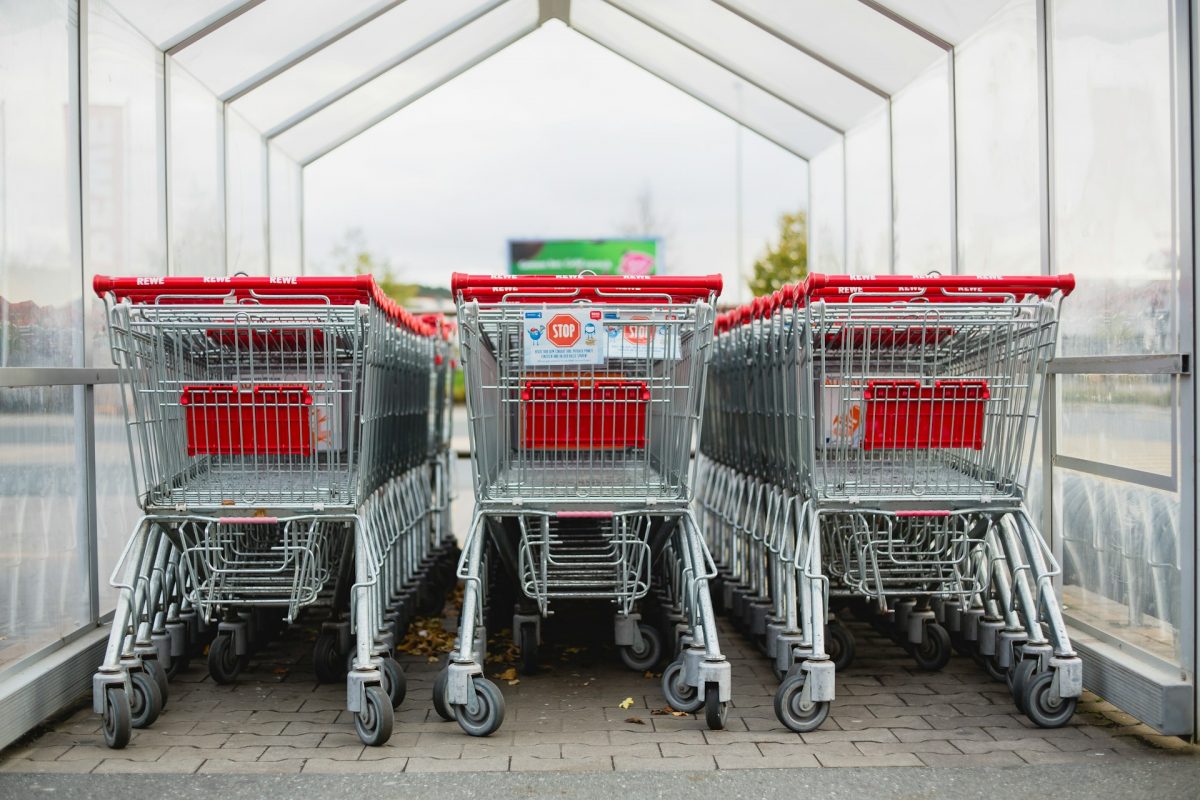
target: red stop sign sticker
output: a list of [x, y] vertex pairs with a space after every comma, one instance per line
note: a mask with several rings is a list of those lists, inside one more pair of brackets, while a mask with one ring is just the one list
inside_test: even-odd
[[[628, 325], [624, 327], [623, 335], [626, 341], [634, 345], [645, 345], [649, 341], [650, 333], [650, 327], [647, 325]], [[637, 320], [649, 319], [643, 315], [637, 315], [631, 318]]]
[[576, 344], [580, 338], [580, 324], [576, 318], [567, 314], [555, 314], [548, 322], [546, 326], [546, 339], [556, 347], [570, 347]]

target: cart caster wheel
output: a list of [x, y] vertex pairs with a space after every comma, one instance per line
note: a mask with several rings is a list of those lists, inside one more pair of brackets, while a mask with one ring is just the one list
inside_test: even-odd
[[532, 623], [525, 623], [520, 626], [518, 645], [520, 649], [521, 659], [521, 673], [528, 676], [536, 674], [538, 670], [539, 646], [537, 639], [537, 626]]
[[209, 674], [217, 684], [225, 685], [233, 683], [248, 663], [248, 655], [239, 656], [235, 653], [233, 638], [230, 634], [218, 635], [209, 646], [208, 661]]
[[398, 709], [406, 696], [406, 677], [400, 665], [393, 659], [389, 657], [383, 657], [380, 669], [383, 687], [391, 702], [391, 708]]
[[852, 665], [856, 654], [856, 643], [853, 633], [839, 622], [833, 622], [826, 626], [825, 636], [827, 653], [835, 665], [835, 669], [839, 672], [848, 668]]
[[910, 652], [915, 661], [918, 668], [924, 671], [938, 671], [945, 667], [950, 660], [952, 649], [948, 632], [939, 624], [932, 621], [924, 625], [922, 639], [919, 644], [913, 644]]
[[805, 680], [804, 673], [800, 673], [784, 681], [777, 690], [774, 699], [774, 710], [779, 721], [789, 729], [798, 733], [804, 733], [814, 731], [826, 721], [830, 712], [830, 703], [826, 701], [811, 701], [806, 703], [803, 698], [803, 691]]
[[662, 642], [657, 630], [653, 626], [643, 623], [639, 623], [638, 628], [641, 635], [641, 646], [623, 646], [619, 648], [621, 660], [629, 669], [640, 672], [644, 672], [651, 669], [660, 662], [662, 654]]
[[1007, 678], [1007, 671], [999, 666], [995, 655], [984, 655], [980, 653], [976, 653], [975, 660], [993, 680], [1000, 682], [1006, 682]]
[[455, 718], [453, 709], [446, 700], [446, 693], [448, 678], [448, 671], [445, 668], [438, 673], [433, 685], [432, 695], [434, 710], [443, 721], [455, 721]]
[[1024, 686], [1024, 712], [1029, 719], [1041, 728], [1058, 728], [1068, 724], [1076, 710], [1078, 698], [1062, 698], [1054, 696], [1052, 691], [1053, 671], [1048, 670], [1031, 676]]
[[505, 706], [503, 695], [497, 686], [487, 678], [475, 677], [472, 682], [475, 694], [473, 702], [463, 705], [452, 706], [460, 727], [470, 735], [480, 737], [490, 735], [500, 728], [504, 718]]
[[174, 680], [178, 675], [187, 670], [190, 662], [190, 656], [185, 653], [184, 655], [172, 656], [170, 665], [166, 670], [166, 675], [169, 680]]
[[1025, 702], [1025, 689], [1037, 670], [1038, 662], [1033, 659], [1022, 659], [1007, 671], [1006, 680], [1015, 705], [1022, 713], [1026, 713]]
[[704, 704], [704, 698], [700, 697], [696, 688], [684, 682], [684, 666], [682, 660], [675, 660], [663, 672], [661, 680], [661, 686], [663, 694], [669, 705], [675, 710], [693, 713], [699, 710]]
[[951, 642], [954, 649], [958, 654], [966, 658], [973, 658], [975, 653], [975, 643], [967, 639], [960, 633], [955, 634], [951, 633]]
[[130, 673], [132, 693], [128, 700], [132, 727], [138, 729], [147, 728], [155, 722], [161, 713], [163, 706], [162, 696], [158, 684], [152, 676], [143, 671]]
[[374, 685], [366, 687], [364, 709], [354, 714], [354, 723], [356, 732], [363, 743], [368, 746], [381, 746], [388, 741], [392, 733], [394, 722], [394, 712], [387, 694], [381, 686]]
[[719, 689], [717, 683], [706, 683], [704, 697], [705, 720], [709, 730], [721, 730], [725, 728], [728, 712], [728, 703], [719, 700]]
[[159, 688], [163, 707], [167, 702], [169, 693], [168, 686], [168, 677], [167, 670], [160, 661], [156, 659], [147, 659], [142, 662], [143, 670], [151, 676]]
[[772, 672], [777, 682], [782, 683], [785, 679], [789, 670], [780, 668], [778, 665], [773, 662], [772, 665]]
[[346, 679], [346, 666], [344, 657], [338, 652], [338, 644], [337, 637], [330, 633], [320, 633], [317, 638], [314, 645], [313, 656], [315, 675], [319, 683], [340, 683]]
[[132, 730], [132, 712], [129, 698], [122, 687], [112, 686], [105, 689], [105, 703], [103, 717], [103, 734], [106, 746], [111, 749], [123, 749], [130, 741]]

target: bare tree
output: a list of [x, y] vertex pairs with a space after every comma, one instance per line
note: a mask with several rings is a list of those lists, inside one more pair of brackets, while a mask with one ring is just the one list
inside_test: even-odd
[[673, 224], [668, 214], [661, 211], [657, 205], [651, 186], [647, 183], [636, 193], [629, 217], [622, 223], [618, 224], [617, 228], [621, 235], [632, 238], [641, 238], [658, 237], [664, 239], [669, 238], [673, 231]]

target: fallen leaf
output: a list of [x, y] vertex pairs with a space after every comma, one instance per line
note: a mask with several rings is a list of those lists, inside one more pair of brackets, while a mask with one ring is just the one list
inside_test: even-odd
[[436, 656], [430, 655], [427, 659], [427, 663], [437, 663], [440, 659]]
[[646, 679], [652, 679], [656, 676], [655, 675], [652, 671], [649, 670], [645, 671], [643, 677]]
[[513, 681], [517, 679], [517, 672], [515, 668], [511, 667], [497, 675], [498, 680]]
[[281, 667], [276, 667], [278, 668], [273, 669], [273, 673], [277, 675], [285, 675], [289, 673], [289, 669]]
[[620, 703], [619, 706], [622, 709], [628, 709], [632, 707], [634, 703], [633, 697], [628, 697]]
[[641, 718], [637, 717], [630, 717], [623, 720], [627, 723], [642, 725], [645, 725], [645, 723]]
[[520, 680], [518, 679], [507, 680], [507, 685], [510, 686], [515, 686], [520, 684]]

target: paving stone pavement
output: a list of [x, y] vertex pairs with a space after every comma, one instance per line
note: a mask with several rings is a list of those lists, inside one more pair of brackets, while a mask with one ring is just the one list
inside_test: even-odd
[[[730, 770], [796, 767], [992, 767], [1052, 764], [1090, 764], [1174, 756], [1193, 764], [1200, 759], [1200, 748], [1157, 734], [1093, 695], [1086, 695], [1071, 726], [1042, 731], [1017, 712], [1004, 685], [992, 681], [971, 660], [955, 657], [941, 673], [921, 673], [901, 649], [864, 626], [851, 624], [859, 643], [855, 665], [839, 675], [832, 715], [820, 731], [794, 735], [776, 721], [771, 703], [776, 684], [766, 658], [726, 623], [721, 624], [722, 648], [733, 665], [733, 699], [726, 731], [707, 731], [702, 716], [665, 714], [656, 676], [627, 671], [604, 640], [611, 635], [611, 622], [566, 614], [547, 625], [544, 669], [537, 675], [499, 681], [506, 697], [507, 715], [502, 729], [488, 739], [472, 739], [431, 711], [431, 686], [441, 661], [427, 656], [401, 655], [409, 683], [392, 738], [383, 748], [364, 748], [354, 733], [342, 685], [317, 685], [311, 671], [312, 624], [294, 626], [256, 656], [238, 684], [220, 687], [209, 679], [202, 661], [196, 661], [171, 683], [169, 703], [154, 727], [136, 732], [126, 750], [105, 749], [98, 719], [84, 699], [79, 709], [0, 753], [0, 772], [151, 773], [328, 773]], [[505, 671], [505, 638], [492, 647], [503, 656], [487, 668], [493, 677]]]

